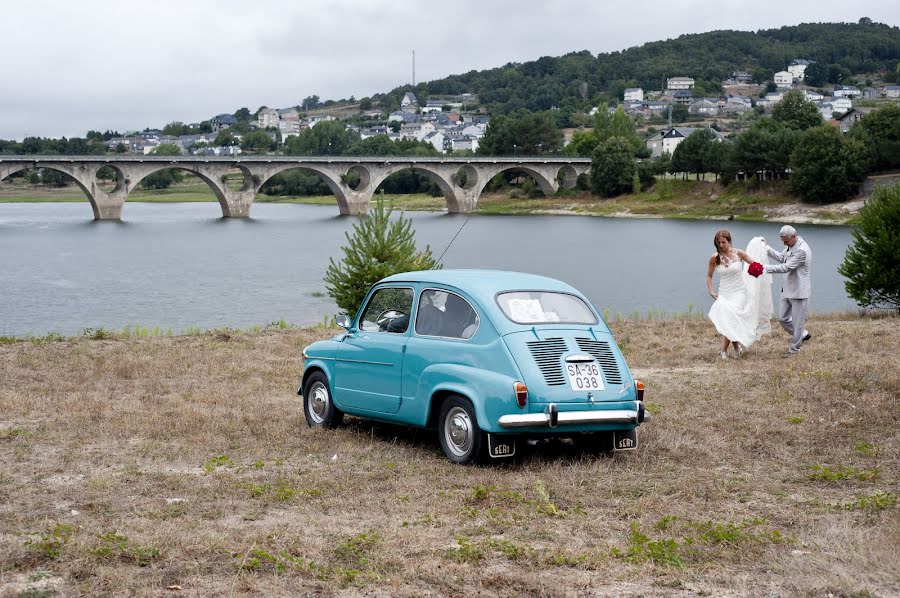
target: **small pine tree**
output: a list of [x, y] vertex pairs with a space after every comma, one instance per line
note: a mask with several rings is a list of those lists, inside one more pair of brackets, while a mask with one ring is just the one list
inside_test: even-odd
[[375, 203], [375, 209], [366, 218], [354, 223], [352, 233], [345, 233], [348, 244], [342, 247], [344, 257], [339, 263], [331, 259], [324, 279], [328, 293], [342, 310], [351, 315], [356, 314], [372, 284], [383, 278], [400, 272], [435, 269], [436, 264], [429, 246], [420, 252], [416, 252], [415, 234], [411, 227], [412, 222], [401, 213], [398, 218], [391, 219], [392, 207], [385, 207], [383, 199], [379, 197]]
[[847, 293], [863, 307], [868, 307], [900, 310], [900, 184], [887, 188], [878, 188], [860, 211], [859, 220], [852, 232], [854, 242], [847, 250], [844, 261], [838, 269], [839, 273], [847, 279], [845, 286]]

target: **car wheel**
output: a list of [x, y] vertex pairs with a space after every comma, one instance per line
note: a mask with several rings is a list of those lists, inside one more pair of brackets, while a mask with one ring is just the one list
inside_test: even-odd
[[445, 400], [441, 407], [438, 428], [440, 445], [447, 458], [452, 462], [459, 464], [467, 464], [480, 460], [485, 444], [485, 435], [479, 428], [473, 407], [469, 400], [460, 396], [451, 396]]
[[331, 428], [339, 425], [343, 419], [343, 413], [335, 407], [326, 376], [318, 370], [309, 376], [304, 387], [303, 398], [304, 414], [309, 427], [318, 427]]
[[614, 453], [614, 447], [615, 433], [611, 431], [602, 432], [584, 433], [572, 438], [577, 450], [583, 453], [593, 455], [606, 455]]

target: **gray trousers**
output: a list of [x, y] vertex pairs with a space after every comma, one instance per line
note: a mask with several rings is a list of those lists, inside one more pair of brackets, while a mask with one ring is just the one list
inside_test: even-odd
[[779, 321], [784, 330], [792, 336], [788, 351], [793, 352], [798, 352], [802, 344], [805, 333], [805, 323], [807, 318], [808, 308], [808, 299], [786, 298], [782, 297], [780, 302]]

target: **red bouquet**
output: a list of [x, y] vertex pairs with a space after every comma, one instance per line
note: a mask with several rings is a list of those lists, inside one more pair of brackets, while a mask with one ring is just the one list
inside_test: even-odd
[[762, 264], [758, 262], [754, 262], [749, 265], [748, 272], [751, 276], [758, 277], [764, 273], [764, 268]]

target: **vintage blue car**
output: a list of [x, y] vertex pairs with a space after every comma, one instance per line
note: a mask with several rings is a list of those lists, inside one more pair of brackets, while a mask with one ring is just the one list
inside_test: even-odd
[[397, 274], [381, 280], [370, 289], [356, 317], [338, 316], [337, 323], [348, 331], [327, 340], [316, 342], [303, 349], [305, 365], [300, 386], [306, 420], [310, 427], [339, 426], [344, 414], [437, 430], [440, 446], [449, 460], [459, 463], [514, 456], [522, 441], [553, 437], [570, 437], [586, 450], [599, 452], [636, 448], [636, 427], [650, 418], [644, 409], [642, 384], [634, 380], [609, 330], [599, 313], [581, 293], [559, 280], [524, 273], [480, 270], [430, 270]]

